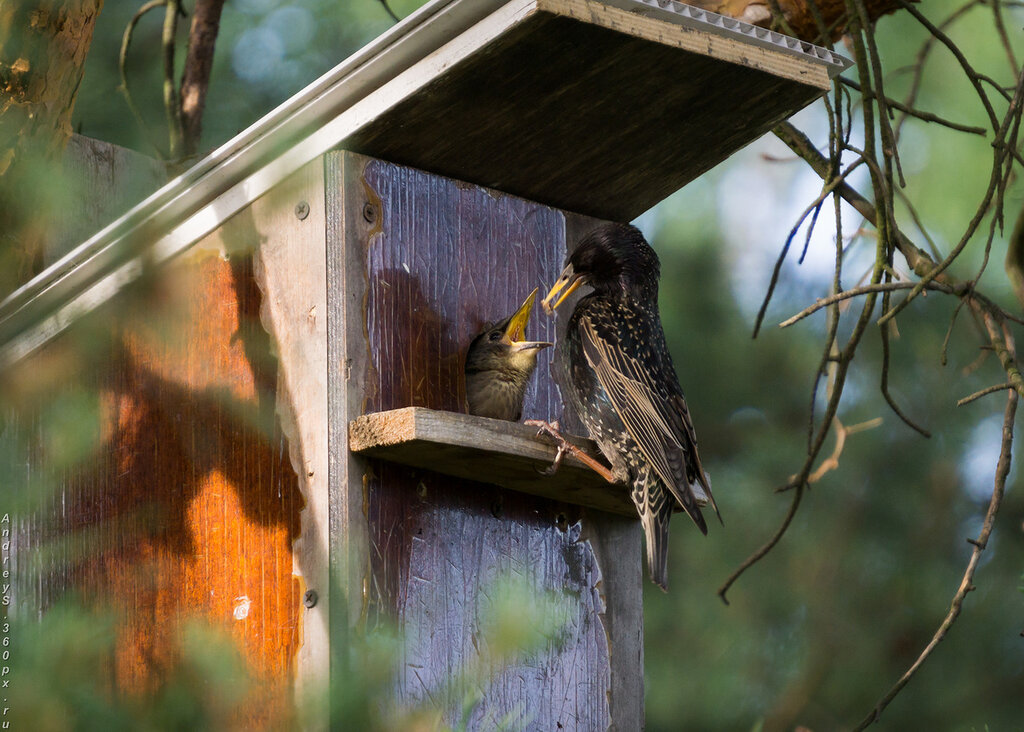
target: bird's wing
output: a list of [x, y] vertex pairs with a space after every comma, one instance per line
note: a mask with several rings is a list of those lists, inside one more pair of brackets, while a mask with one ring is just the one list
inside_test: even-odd
[[[690, 484], [696, 480], [703, 488], [706, 480], [698, 460], [691, 467], [686, 460], [689, 454], [696, 460], [695, 440], [687, 411], [680, 412], [678, 405], [664, 399], [653, 385], [651, 376], [639, 362], [624, 352], [613, 333], [600, 333], [587, 317], [579, 323], [584, 355], [607, 394], [614, 408], [646, 459], [686, 512], [705, 534], [707, 530]], [[685, 410], [685, 403], [680, 396], [679, 401]], [[705, 492], [710, 497], [709, 487]]]

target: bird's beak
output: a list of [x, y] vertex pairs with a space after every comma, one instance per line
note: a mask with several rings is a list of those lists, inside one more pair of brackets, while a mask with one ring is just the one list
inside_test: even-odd
[[[556, 282], [542, 302], [542, 307], [549, 315], [553, 315], [555, 310], [582, 284], [583, 278], [575, 275], [571, 264], [568, 264]], [[568, 288], [552, 306], [551, 301], [566, 285]]]
[[513, 349], [518, 351], [523, 350], [541, 349], [553, 345], [549, 342], [536, 342], [524, 340], [526, 326], [539, 288], [535, 288], [516, 312], [510, 318], [505, 330], [505, 335]]

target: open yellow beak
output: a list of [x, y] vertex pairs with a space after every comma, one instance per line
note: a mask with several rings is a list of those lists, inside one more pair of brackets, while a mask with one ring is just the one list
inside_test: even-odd
[[535, 288], [518, 309], [510, 318], [505, 330], [505, 334], [509, 341], [514, 344], [518, 342], [524, 341], [525, 331], [534, 302], [539, 288]]
[[505, 329], [505, 338], [514, 351], [520, 351], [539, 350], [554, 345], [549, 342], [538, 342], [525, 340], [525, 329], [539, 288], [535, 288], [516, 312], [511, 317]]
[[[583, 277], [575, 277], [571, 263], [565, 268], [560, 276], [542, 302], [542, 307], [549, 315], [553, 315], [555, 310], [583, 283]], [[568, 288], [553, 305], [550, 304], [552, 299], [568, 284]]]

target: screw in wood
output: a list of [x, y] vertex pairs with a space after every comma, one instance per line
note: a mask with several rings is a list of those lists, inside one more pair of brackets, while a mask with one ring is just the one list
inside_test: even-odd
[[300, 201], [295, 207], [295, 214], [299, 220], [303, 220], [307, 218], [310, 210], [309, 204], [305, 201]]
[[312, 608], [316, 605], [318, 600], [318, 596], [315, 590], [307, 590], [304, 595], [303, 601], [305, 608]]
[[362, 212], [364, 220], [369, 223], [374, 223], [377, 215], [376, 210], [373, 204], [368, 202], [364, 204]]

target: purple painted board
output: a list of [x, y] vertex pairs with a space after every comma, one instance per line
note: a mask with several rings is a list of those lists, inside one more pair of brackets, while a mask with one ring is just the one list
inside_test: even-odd
[[[609, 602], [608, 591], [640, 593], [639, 544], [629, 520], [471, 482], [373, 460], [360, 460], [362, 480], [349, 479], [349, 491], [361, 485], [368, 537], [368, 609], [363, 619], [371, 627], [378, 613], [405, 632], [396, 690], [401, 704], [437, 703], [454, 684], [482, 695], [469, 717], [469, 729], [490, 729], [504, 719], [517, 729], [588, 730], [635, 726], [610, 708], [616, 698], [614, 662], [640, 676], [640, 658], [617, 659], [608, 606], [636, 607], [616, 618], [616, 633], [640, 639], [639, 601]], [[327, 166], [347, 166], [347, 172], [327, 178], [343, 182], [343, 210], [362, 224], [345, 226], [350, 262], [354, 246], [359, 271], [346, 274], [346, 286], [365, 289], [359, 316], [365, 328], [349, 328], [347, 361], [365, 359], [364, 378], [349, 381], [347, 401], [360, 403], [363, 413], [409, 406], [464, 411], [463, 356], [469, 342], [486, 324], [511, 314], [534, 287], [550, 285], [560, 271], [565, 253], [566, 215], [558, 210], [411, 169], [346, 153], [327, 157]], [[548, 592], [564, 606], [568, 621], [556, 639], [538, 644], [526, 657], [480, 672], [490, 653], [485, 640], [494, 594], [508, 576], [516, 579], [533, 598]], [[567, 418], [551, 370], [551, 349], [545, 351], [526, 398], [524, 418]], [[556, 324], [536, 307], [527, 331], [529, 338], [555, 340]], [[637, 551], [609, 551], [611, 540], [635, 539]], [[456, 725], [462, 710], [449, 703], [445, 719]], [[615, 557], [616, 567], [599, 567], [598, 556]], [[641, 685], [630, 680], [630, 696], [640, 696]], [[643, 712], [631, 712], [638, 726]]]

